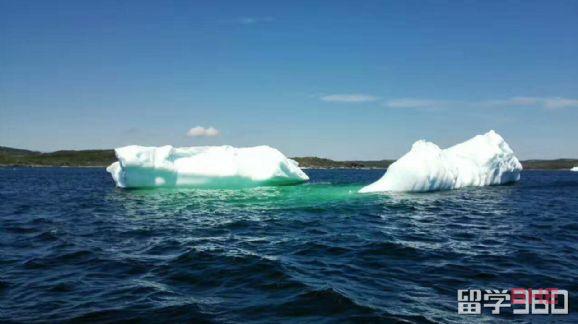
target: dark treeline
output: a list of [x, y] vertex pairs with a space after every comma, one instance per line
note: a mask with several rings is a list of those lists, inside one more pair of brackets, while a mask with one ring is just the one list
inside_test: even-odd
[[[102, 167], [107, 166], [116, 160], [115, 155], [113, 150], [64, 150], [47, 153], [27, 150], [4, 147], [0, 147], [0, 166], [23, 166], [27, 167], [58, 166], [95, 166]], [[336, 161], [329, 159], [314, 157], [292, 157], [299, 163], [301, 167], [312, 168], [386, 168], [395, 160], [361, 161]], [[569, 169], [574, 166], [578, 166], [578, 159], [558, 159], [554, 160], [531, 160], [521, 161], [525, 169]]]

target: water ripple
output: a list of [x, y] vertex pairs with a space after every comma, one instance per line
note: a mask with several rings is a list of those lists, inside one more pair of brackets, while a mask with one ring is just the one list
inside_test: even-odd
[[[524, 172], [522, 181], [514, 186], [478, 188], [423, 194], [356, 194], [362, 186], [381, 177], [382, 170], [307, 170], [312, 182], [294, 187], [269, 187], [239, 190], [117, 190], [103, 169], [0, 169], [0, 321], [34, 322], [127, 321], [262, 322], [292, 321], [303, 322], [465, 322], [457, 313], [456, 290], [466, 288], [558, 287], [570, 290], [571, 315], [557, 320], [576, 322], [578, 279], [578, 174], [567, 172]], [[484, 316], [475, 320], [498, 322], [517, 318]]]

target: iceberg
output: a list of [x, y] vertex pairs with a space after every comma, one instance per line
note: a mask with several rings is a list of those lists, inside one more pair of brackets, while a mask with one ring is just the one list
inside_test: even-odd
[[505, 140], [493, 130], [483, 135], [478, 135], [464, 142], [445, 149], [440, 149], [436, 144], [422, 140], [415, 142], [410, 151], [391, 165], [379, 180], [363, 188], [359, 192], [364, 193], [390, 191], [419, 192], [454, 189], [470, 186], [478, 186], [499, 185], [519, 181], [522, 166]]
[[575, 166], [571, 168], [570, 171], [577, 172], [578, 172], [578, 166]]
[[114, 149], [118, 160], [105, 169], [110, 173], [118, 187], [127, 188], [170, 187], [217, 188], [239, 188], [272, 185], [288, 185], [300, 183], [309, 180], [308, 176], [300, 169], [297, 162], [289, 159], [278, 150], [267, 146], [260, 146], [244, 148], [237, 148], [230, 146], [205, 146], [176, 148], [169, 145], [160, 147], [148, 147], [133, 145]]

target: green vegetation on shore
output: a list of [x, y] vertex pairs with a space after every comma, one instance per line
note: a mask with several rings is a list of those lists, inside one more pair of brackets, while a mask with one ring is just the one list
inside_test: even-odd
[[[104, 167], [117, 160], [113, 150], [64, 150], [47, 153], [27, 150], [4, 147], [0, 147], [0, 166], [39, 167], [47, 167], [52, 166], [61, 167], [65, 166], [74, 167], [85, 167], [89, 166]], [[294, 157], [301, 167], [310, 168], [376, 168], [383, 169], [388, 167], [395, 160], [363, 161], [336, 161], [328, 159], [316, 157]], [[578, 159], [557, 159], [555, 160], [531, 160], [521, 161], [525, 169], [568, 169], [578, 165]]]
[[30, 166], [28, 167], [41, 166], [107, 166], [116, 160], [114, 150], [64, 150], [47, 153], [3, 147], [0, 147], [0, 165], [9, 166]]
[[328, 159], [316, 157], [293, 157], [293, 159], [298, 162], [301, 167], [314, 168], [381, 168], [379, 169], [387, 168], [394, 160], [365, 161], [336, 161]]

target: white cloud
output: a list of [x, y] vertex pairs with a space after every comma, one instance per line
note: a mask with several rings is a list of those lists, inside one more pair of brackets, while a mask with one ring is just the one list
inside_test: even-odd
[[538, 107], [550, 109], [568, 108], [573, 107], [578, 107], [578, 99], [574, 99], [558, 97], [514, 97], [504, 100], [495, 100], [486, 102], [486, 104], [493, 106], [511, 106], [534, 107]]
[[220, 131], [215, 128], [211, 126], [212, 127], [207, 128], [206, 131], [206, 136], [211, 137], [217, 136], [220, 135]]
[[197, 126], [188, 130], [187, 135], [187, 136], [192, 137], [214, 137], [219, 135], [220, 134], [219, 130], [213, 127], [212, 126], [207, 128], [201, 126]]
[[363, 94], [333, 94], [331, 95], [327, 95], [320, 97], [321, 100], [327, 102], [353, 103], [371, 102], [379, 100], [379, 98], [371, 95]]
[[401, 99], [395, 99], [386, 101], [384, 104], [386, 107], [395, 108], [434, 108], [445, 107], [452, 103], [447, 101], [425, 99], [403, 98]]
[[466, 107], [471, 108], [490, 108], [529, 107], [551, 109], [560, 109], [565, 108], [578, 107], [578, 99], [574, 99], [558, 97], [522, 97], [513, 97], [505, 99], [500, 99], [476, 101], [442, 100], [411, 98], [405, 98], [388, 100], [384, 102], [384, 106], [391, 108], [462, 108]]
[[546, 108], [553, 108], [551, 109], [559, 108], [578, 107], [578, 99], [558, 98], [549, 98], [548, 100], [547, 98], [544, 104]]

